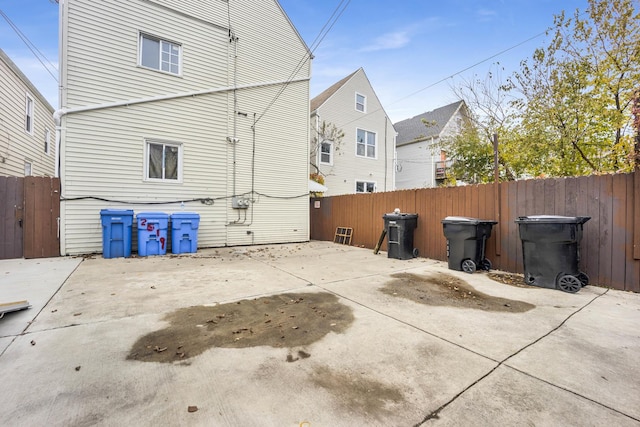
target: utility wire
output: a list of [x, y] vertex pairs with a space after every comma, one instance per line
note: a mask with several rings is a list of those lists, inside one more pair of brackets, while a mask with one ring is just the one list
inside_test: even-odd
[[[473, 68], [518, 47], [546, 34], [548, 32], [546, 31], [537, 34], [527, 39], [490, 56], [484, 59], [464, 68], [422, 88], [398, 99], [390, 103], [386, 104], [388, 106], [396, 104], [419, 93], [431, 88], [443, 82], [467, 71]], [[361, 119], [362, 115], [357, 118], [343, 124], [337, 125], [338, 128], [345, 126]], [[365, 114], [369, 115], [377, 112], [383, 110], [383, 108], [379, 108]]]
[[29, 49], [55, 81], [58, 82], [58, 78], [51, 70], [43, 61], [43, 59], [57, 72], [58, 70], [56, 66], [51, 63], [47, 58], [29, 39], [11, 20], [0, 8], [0, 15], [6, 20], [9, 25]]
[[340, 2], [330, 17], [320, 31], [309, 48], [309, 51], [304, 54], [284, 84], [280, 88], [274, 97], [263, 111], [254, 122], [254, 127], [274, 104], [291, 82], [300, 70], [313, 55], [313, 54], [347, 8], [351, 0], [341, 0]]

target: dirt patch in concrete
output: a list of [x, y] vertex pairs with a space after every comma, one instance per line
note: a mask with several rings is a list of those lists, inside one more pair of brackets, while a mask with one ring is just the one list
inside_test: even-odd
[[391, 276], [395, 279], [386, 284], [381, 291], [389, 295], [405, 298], [418, 303], [435, 306], [446, 306], [484, 310], [484, 311], [521, 313], [535, 308], [535, 306], [526, 302], [508, 299], [488, 295], [476, 290], [463, 280], [455, 276], [444, 273], [436, 273], [425, 275], [420, 275], [408, 273], [399, 273]]
[[540, 288], [536, 286], [532, 286], [527, 284], [524, 279], [524, 275], [512, 273], [492, 272], [488, 272], [487, 276], [494, 281], [512, 286], [524, 288]]
[[[179, 362], [200, 354], [212, 347], [239, 348], [262, 346], [289, 348], [305, 346], [318, 341], [330, 332], [340, 333], [346, 330], [354, 320], [352, 310], [339, 302], [335, 295], [328, 293], [291, 293], [211, 306], [197, 306], [179, 309], [169, 314], [163, 319], [170, 324], [164, 329], [152, 332], [138, 339], [131, 349], [127, 359], [154, 362]], [[311, 355], [301, 350], [293, 359], [307, 358]]]
[[397, 388], [385, 385], [375, 380], [367, 378], [363, 375], [355, 373], [341, 373], [335, 372], [326, 367], [317, 367], [312, 375], [312, 381], [317, 385], [325, 389], [337, 398], [335, 399], [350, 412], [365, 413], [370, 414], [374, 416], [393, 412], [393, 406], [404, 401], [404, 394]]

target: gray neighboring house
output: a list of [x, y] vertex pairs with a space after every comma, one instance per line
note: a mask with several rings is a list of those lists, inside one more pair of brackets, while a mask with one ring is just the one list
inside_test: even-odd
[[395, 189], [427, 188], [436, 187], [446, 179], [447, 158], [445, 152], [439, 148], [439, 141], [460, 131], [462, 120], [469, 115], [468, 109], [463, 100], [456, 102], [393, 124], [398, 133], [396, 141], [396, 153], [397, 151]]
[[[323, 195], [335, 195], [387, 191], [394, 190], [394, 156], [396, 132], [362, 67], [331, 86], [311, 100], [311, 137], [317, 136], [317, 131], [323, 121], [335, 125], [345, 133], [340, 145], [337, 148], [333, 141], [322, 141], [316, 152], [311, 148], [310, 163], [316, 166], [325, 179], [325, 186], [329, 188]], [[310, 172], [316, 172], [312, 166]]]
[[55, 128], [53, 117], [54, 109], [11, 59], [0, 48], [0, 175], [17, 177], [30, 176], [53, 176], [55, 172], [55, 162], [56, 156], [54, 140]]

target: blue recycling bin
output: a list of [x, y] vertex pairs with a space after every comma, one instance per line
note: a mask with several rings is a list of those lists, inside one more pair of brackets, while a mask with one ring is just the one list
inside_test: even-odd
[[162, 255], [166, 254], [168, 242], [168, 224], [169, 214], [158, 212], [141, 212], [136, 215], [138, 234], [138, 256]]
[[200, 217], [199, 213], [189, 212], [176, 212], [171, 215], [171, 232], [172, 244], [171, 246], [173, 254], [192, 253], [197, 253], [197, 240]]
[[132, 230], [133, 217], [134, 213], [133, 210], [102, 209], [100, 212], [103, 234], [103, 257], [106, 258], [131, 257]]

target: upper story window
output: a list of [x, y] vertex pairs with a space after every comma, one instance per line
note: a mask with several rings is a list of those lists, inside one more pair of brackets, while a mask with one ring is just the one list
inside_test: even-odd
[[45, 129], [44, 142], [44, 152], [45, 154], [49, 154], [50, 150], [50, 132], [48, 128]]
[[320, 146], [320, 160], [319, 158], [320, 163], [325, 164], [331, 165], [333, 162], [333, 145], [332, 141], [323, 141]]
[[141, 66], [177, 75], [181, 74], [181, 52], [182, 48], [179, 44], [141, 33], [140, 36], [140, 50], [139, 61]]
[[27, 92], [26, 96], [25, 111], [25, 129], [27, 133], [33, 134], [34, 130], [34, 100]]
[[365, 96], [358, 93], [356, 93], [355, 108], [358, 111], [362, 112], [366, 112], [366, 98]]
[[362, 129], [357, 129], [357, 134], [356, 155], [363, 157], [371, 158], [375, 159], [377, 146], [376, 141], [376, 134]]
[[146, 172], [145, 175], [145, 180], [157, 180], [177, 182], [181, 182], [182, 178], [182, 145], [178, 143], [172, 143], [153, 140], [146, 141], [146, 149], [147, 153], [145, 167]]

